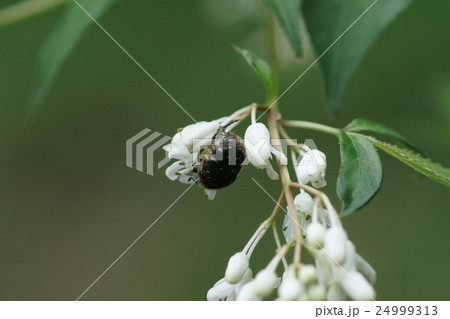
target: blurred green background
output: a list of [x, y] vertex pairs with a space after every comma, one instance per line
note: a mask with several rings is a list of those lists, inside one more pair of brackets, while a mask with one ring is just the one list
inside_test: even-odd
[[[61, 10], [56, 10], [0, 31], [0, 300], [74, 300], [186, 189], [185, 185], [169, 181], [162, 170], [152, 177], [125, 166], [125, 141], [145, 127], [172, 136], [176, 129], [190, 123], [190, 119], [96, 26], [91, 27], [63, 69], [47, 99], [31, 134], [24, 135], [24, 118], [32, 90], [36, 56], [44, 39], [57, 21]], [[231, 41], [264, 56], [264, 27], [266, 12], [257, 0], [240, 1], [152, 1], [119, 1], [100, 22], [197, 120], [211, 120], [228, 114], [253, 101], [263, 102], [263, 87], [245, 63], [226, 43]], [[333, 126], [343, 126], [355, 117], [369, 118], [394, 127], [417, 144], [434, 161], [450, 167], [450, 42], [448, 38], [450, 2], [445, 0], [425, 1], [419, 0], [397, 18], [375, 43], [349, 84], [339, 114], [332, 120], [324, 110], [320, 76], [315, 66], [279, 102], [285, 118], [321, 121]], [[214, 202], [207, 201], [199, 188], [194, 187], [171, 208], [164, 217], [85, 294], [83, 300], [204, 300], [207, 290], [223, 275], [228, 257], [243, 247], [258, 225], [272, 211], [273, 203], [250, 178], [255, 178], [277, 198], [280, 183], [268, 179], [265, 172], [246, 166], [235, 185], [219, 192]], [[385, 174], [381, 190], [372, 202], [356, 214], [345, 219], [344, 224], [359, 253], [372, 263], [378, 273], [376, 288], [379, 300], [414, 300], [449, 299], [450, 198], [448, 189], [425, 178], [418, 178], [410, 168], [381, 153]], [[339, 207], [335, 187], [339, 164], [339, 151], [336, 138], [301, 130], [289, 132], [301, 141], [311, 137], [328, 158], [328, 186], [324, 189]], [[279, 75], [282, 91], [312, 62], [311, 58], [303, 64], [293, 62], [289, 49], [281, 39], [279, 49], [284, 60]], [[264, 265], [275, 249], [269, 232], [255, 252], [250, 265], [255, 271]], [[0, 8], [14, 2], [3, 0]], [[236, 131], [243, 134], [244, 125]]]

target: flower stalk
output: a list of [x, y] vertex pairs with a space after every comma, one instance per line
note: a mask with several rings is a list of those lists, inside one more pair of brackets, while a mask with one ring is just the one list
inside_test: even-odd
[[[296, 239], [296, 247], [294, 253], [294, 264], [300, 264], [301, 254], [301, 233], [298, 219], [294, 202], [294, 198], [290, 187], [291, 181], [290, 175], [286, 165], [281, 165], [280, 161], [277, 161], [278, 167], [280, 174], [281, 179], [282, 187], [289, 209], [289, 213], [290, 217], [294, 223], [294, 231]], [[278, 129], [278, 121], [281, 116], [276, 110], [271, 109], [268, 113], [268, 125], [270, 134], [272, 139], [280, 140], [280, 135]], [[274, 147], [280, 150], [279, 145]]]
[[284, 120], [286, 121], [281, 121], [281, 125], [284, 127], [300, 128], [318, 131], [321, 132], [333, 135], [338, 136], [341, 130], [336, 128], [321, 124], [313, 122], [296, 120]]

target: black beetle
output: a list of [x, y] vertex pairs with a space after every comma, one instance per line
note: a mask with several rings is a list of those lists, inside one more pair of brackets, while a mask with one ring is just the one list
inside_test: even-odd
[[245, 147], [241, 139], [236, 135], [226, 132], [221, 126], [212, 138], [211, 144], [201, 148], [198, 155], [197, 164], [192, 171], [196, 174], [197, 183], [202, 187], [206, 189], [219, 189], [227, 186], [231, 184], [235, 181], [244, 161], [246, 157]]

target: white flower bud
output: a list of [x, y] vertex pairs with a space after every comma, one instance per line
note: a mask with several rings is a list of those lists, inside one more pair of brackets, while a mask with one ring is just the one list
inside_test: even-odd
[[347, 273], [347, 277], [346, 275], [341, 282], [342, 288], [349, 297], [353, 300], [358, 301], [371, 300], [375, 298], [375, 292], [373, 288], [367, 280], [363, 275], [356, 271], [352, 271]]
[[356, 270], [356, 250], [354, 244], [348, 239], [347, 238], [346, 247], [346, 255], [345, 260], [342, 266], [348, 271], [352, 271]]
[[346, 254], [347, 235], [343, 228], [339, 227], [332, 227], [326, 231], [324, 243], [324, 248], [327, 253], [334, 263], [342, 264], [344, 262]]
[[278, 294], [280, 299], [283, 300], [288, 301], [297, 300], [300, 296], [303, 291], [303, 287], [301, 285], [297, 280], [291, 279], [292, 280], [282, 281], [278, 289]]
[[299, 274], [299, 279], [301, 283], [305, 285], [309, 285], [317, 281], [317, 276], [316, 267], [313, 265], [303, 265], [300, 267]]
[[257, 295], [262, 298], [267, 297], [271, 293], [275, 286], [278, 280], [278, 278], [276, 274], [273, 270], [265, 268], [265, 269], [261, 270], [256, 276], [254, 281], [255, 283], [255, 290]]
[[320, 285], [312, 285], [308, 290], [308, 299], [312, 301], [321, 301], [326, 300], [326, 290], [324, 286]]
[[301, 191], [301, 193], [296, 196], [294, 200], [294, 202], [295, 206], [298, 211], [306, 213], [308, 215], [312, 215], [314, 204], [313, 198], [307, 193], [305, 191]]
[[279, 178], [279, 176], [273, 168], [269, 161], [273, 153], [280, 161], [282, 165], [287, 165], [287, 160], [286, 156], [271, 145], [271, 141], [270, 132], [264, 124], [260, 123], [253, 123], [246, 130], [244, 138], [244, 144], [246, 149], [247, 157], [252, 165], [259, 169], [264, 169], [265, 167], [267, 173], [270, 178], [275, 180]]
[[293, 268], [288, 268], [283, 275], [281, 283], [278, 289], [278, 293], [280, 300], [290, 301], [293, 300], [297, 300], [304, 291], [304, 288], [296, 277]]
[[330, 301], [343, 301], [347, 300], [347, 296], [340, 286], [338, 284], [334, 284], [330, 286], [327, 292], [327, 300]]
[[306, 242], [316, 248], [320, 248], [323, 246], [325, 237], [326, 231], [325, 227], [321, 224], [317, 222], [312, 222], [314, 223], [309, 224], [306, 229]]
[[241, 280], [249, 265], [249, 260], [247, 256], [247, 255], [242, 252], [239, 252], [235, 254], [229, 259], [225, 274], [225, 279], [228, 283], [232, 284], [236, 284], [237, 283]]
[[287, 213], [284, 218], [283, 221], [283, 227], [282, 229], [284, 237], [285, 235], [286, 242], [289, 242], [295, 238], [295, 236], [292, 219], [289, 214], [289, 207], [286, 207]]
[[255, 285], [254, 281], [249, 281], [251, 282], [246, 283], [241, 289], [236, 299], [238, 301], [257, 301], [261, 300], [261, 298], [257, 296], [255, 289]]
[[298, 165], [297, 164], [296, 171], [297, 177], [300, 183], [305, 184], [310, 182], [314, 187], [318, 188], [322, 187], [326, 185], [325, 179], [326, 163], [326, 158], [325, 154], [316, 149], [308, 151], [303, 157]]
[[249, 267], [245, 272], [242, 278], [235, 286], [236, 290], [239, 292], [243, 285], [251, 281], [252, 279], [253, 274], [251, 269]]
[[376, 272], [372, 266], [362, 257], [360, 255], [356, 254], [356, 266], [358, 270], [359, 271], [366, 277], [371, 284], [374, 284], [376, 280]]
[[265, 168], [271, 156], [270, 134], [268, 130], [264, 124], [260, 123], [255, 123], [248, 126], [248, 127], [245, 133], [244, 142], [248, 158], [252, 165], [260, 169]]
[[316, 271], [319, 284], [323, 285], [327, 285], [330, 279], [330, 272], [331, 274], [330, 266], [328, 262], [328, 257], [324, 251], [323, 249], [320, 249], [316, 256], [315, 264], [316, 266]]
[[235, 301], [237, 297], [237, 296], [244, 285], [251, 281], [252, 281], [252, 272], [250, 268], [248, 268], [244, 274], [242, 278], [238, 283], [234, 285], [234, 291], [228, 296], [226, 300], [229, 301]]

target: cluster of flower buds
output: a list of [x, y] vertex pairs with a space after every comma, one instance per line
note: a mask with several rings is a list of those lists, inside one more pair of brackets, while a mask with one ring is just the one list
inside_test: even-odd
[[319, 276], [319, 282], [327, 287], [327, 300], [374, 300], [376, 294], [373, 287], [376, 277], [375, 271], [370, 264], [357, 253], [355, 247], [340, 224], [336, 224], [328, 228], [325, 234], [323, 247], [318, 251], [315, 257]]
[[281, 283], [278, 289], [278, 300], [290, 301], [297, 300], [307, 300], [318, 301], [325, 300], [326, 296], [326, 288], [318, 282], [317, 271], [315, 265], [306, 264], [302, 264], [298, 269], [291, 265], [284, 271]]
[[223, 300], [232, 301], [236, 300], [238, 301], [243, 300], [254, 301], [261, 300], [270, 295], [272, 291], [278, 287], [280, 283], [280, 279], [276, 273], [276, 269], [280, 261], [284, 256], [287, 251], [287, 246], [279, 250], [271, 262], [253, 278], [253, 274], [249, 266], [250, 259], [253, 252], [259, 241], [270, 226], [273, 221], [269, 219], [261, 224], [242, 251], [235, 254], [230, 258], [226, 269], [224, 278], [220, 279], [207, 293], [207, 300], [212, 301]]
[[[315, 259], [316, 269], [319, 286], [325, 290], [325, 300], [373, 300], [375, 297], [375, 292], [372, 286], [376, 278], [376, 273], [369, 263], [356, 253], [355, 247], [348, 237], [336, 212], [327, 210], [320, 207], [316, 207], [312, 198], [308, 193], [302, 191], [295, 197], [295, 201], [296, 212], [304, 239], [308, 245]], [[292, 241], [294, 237], [293, 222], [291, 218], [287, 215], [284, 220], [283, 227], [283, 232], [287, 242]]]

